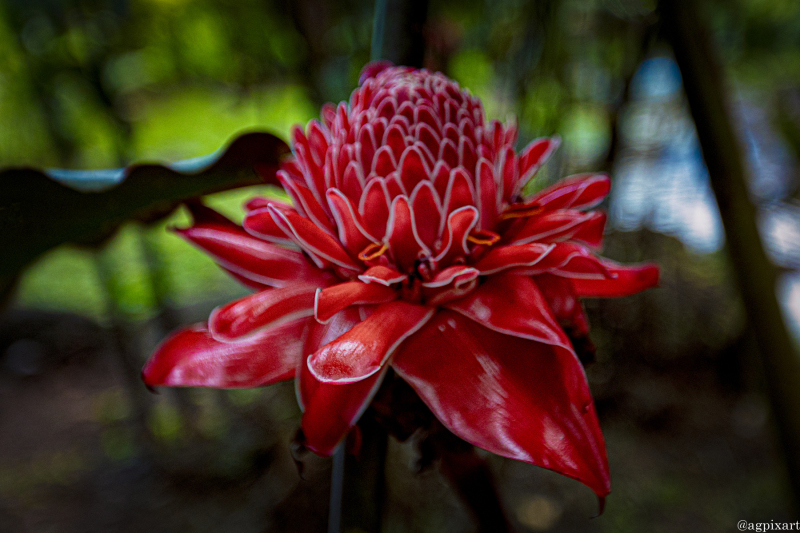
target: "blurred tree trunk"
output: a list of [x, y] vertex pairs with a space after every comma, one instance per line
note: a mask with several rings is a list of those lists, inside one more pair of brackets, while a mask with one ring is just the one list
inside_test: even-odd
[[800, 360], [782, 318], [781, 310], [776, 297], [776, 269], [767, 257], [758, 232], [755, 207], [749, 199], [742, 155], [726, 106], [727, 98], [722, 71], [707, 28], [695, 9], [695, 4], [688, 0], [661, 0], [660, 5], [663, 26], [682, 74], [684, 87], [725, 230], [727, 247], [745, 306], [749, 324], [757, 340], [774, 416], [776, 420], [794, 494], [794, 512], [800, 511], [800, 386]]

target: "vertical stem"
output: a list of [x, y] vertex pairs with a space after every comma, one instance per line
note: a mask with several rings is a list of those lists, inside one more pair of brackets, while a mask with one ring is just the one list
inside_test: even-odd
[[333, 461], [331, 479], [330, 501], [328, 525], [328, 533], [339, 533], [341, 524], [343, 488], [345, 468], [346, 448], [345, 442], [339, 445], [333, 456]]
[[358, 426], [361, 433], [360, 449], [356, 455], [346, 455], [344, 463], [345, 471], [343, 489], [343, 498], [347, 501], [342, 510], [342, 525], [344, 529], [378, 533], [381, 529], [385, 492], [385, 466], [388, 444], [388, 436], [385, 430], [372, 418], [364, 416]]
[[800, 430], [800, 361], [784, 322], [776, 296], [776, 270], [764, 251], [756, 222], [756, 210], [749, 198], [740, 148], [726, 108], [726, 95], [722, 71], [706, 27], [698, 15], [693, 2], [686, 0], [661, 0], [660, 5], [663, 25], [682, 74], [684, 87], [727, 237], [726, 243], [737, 278], [750, 326], [755, 334], [768, 385], [768, 390], [794, 494], [795, 512], [800, 512]]
[[[360, 444], [355, 455], [347, 455], [348, 442], [342, 442], [333, 455], [328, 529], [328, 533], [339, 533], [340, 529], [378, 533], [381, 529], [385, 491], [385, 466], [388, 444], [388, 434], [373, 418], [365, 416], [354, 431], [360, 432]], [[341, 505], [346, 501], [346, 506]]]

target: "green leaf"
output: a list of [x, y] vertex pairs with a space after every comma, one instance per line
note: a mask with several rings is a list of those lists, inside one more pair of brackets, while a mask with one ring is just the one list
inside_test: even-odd
[[[290, 152], [286, 143], [271, 134], [254, 132], [241, 135], [218, 153], [170, 165], [140, 164], [117, 170], [83, 171], [18, 168], [0, 170], [0, 293], [9, 287], [16, 274], [42, 253], [56, 246], [66, 243], [97, 245], [109, 237], [126, 221], [135, 220], [149, 223], [167, 216], [184, 200], [232, 188], [264, 183], [263, 176], [269, 177], [268, 183], [277, 185], [275, 174], [281, 159]], [[258, 168], [262, 178], [257, 175], [253, 168]]]

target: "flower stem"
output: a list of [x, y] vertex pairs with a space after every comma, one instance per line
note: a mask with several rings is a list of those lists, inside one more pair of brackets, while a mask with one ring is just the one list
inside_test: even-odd
[[345, 531], [356, 530], [378, 533], [381, 529], [385, 496], [385, 465], [388, 443], [388, 434], [372, 417], [363, 417], [358, 426], [361, 433], [361, 442], [356, 455], [346, 454], [344, 461], [344, 479], [342, 492], [346, 505], [342, 510], [342, 525]]
[[345, 469], [346, 443], [341, 443], [334, 454], [331, 477], [330, 503], [328, 525], [328, 533], [340, 533], [342, 509], [342, 497]]

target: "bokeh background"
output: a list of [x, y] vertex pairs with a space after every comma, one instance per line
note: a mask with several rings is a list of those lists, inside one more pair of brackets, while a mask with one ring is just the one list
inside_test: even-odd
[[[607, 440], [613, 487], [604, 515], [591, 521], [597, 503], [587, 487], [536, 467], [488, 456], [508, 513], [517, 531], [670, 532], [732, 532], [737, 521], [790, 520], [794, 498], [776, 431], [758, 349], [728, 254], [725, 236], [679, 69], [657, 3], [646, 0], [430, 0], [423, 2], [389, 0], [388, 10], [416, 27], [384, 26], [382, 47], [399, 58], [404, 35], [422, 38], [424, 65], [444, 72], [482, 98], [490, 118], [517, 117], [522, 145], [539, 136], [560, 134], [563, 146], [540, 174], [537, 188], [576, 172], [608, 171], [613, 180], [605, 256], [627, 262], [654, 260], [662, 266], [661, 287], [619, 301], [587, 301], [598, 356], [586, 369]], [[189, 223], [187, 213], [180, 211], [150, 226], [132, 222], [95, 248], [63, 246], [46, 253], [21, 273], [0, 317], [0, 532], [326, 531], [330, 461], [306, 456], [301, 478], [288, 446], [300, 422], [291, 382], [254, 391], [166, 390], [151, 396], [138, 379], [139, 368], [160, 338], [179, 325], [204, 320], [211, 308], [247, 292], [167, 229]], [[244, 131], [269, 131], [287, 139], [291, 126], [315, 118], [322, 103], [347, 99], [371, 53], [375, 11], [373, 1], [177, 0], [4, 0], [0, 14], [0, 167], [112, 169], [138, 161], [172, 162], [210, 154]], [[729, 156], [743, 161], [764, 247], [779, 273], [775, 294], [797, 349], [800, 325], [800, 3], [795, 0], [696, 1], [697, 18], [707, 32], [726, 79], [718, 98], [725, 102], [740, 148]], [[472, 518], [435, 468], [416, 473], [414, 444], [390, 441], [382, 532], [472, 531]], [[245, 198], [277, 192], [258, 187], [215, 194], [206, 201], [237, 221]]]

